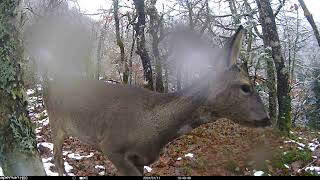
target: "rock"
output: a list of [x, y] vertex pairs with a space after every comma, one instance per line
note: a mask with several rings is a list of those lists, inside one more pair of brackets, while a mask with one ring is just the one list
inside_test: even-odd
[[297, 172], [298, 172], [300, 168], [302, 168], [303, 163], [301, 162], [303, 161], [296, 161], [292, 163], [291, 162], [291, 167], [292, 171]]

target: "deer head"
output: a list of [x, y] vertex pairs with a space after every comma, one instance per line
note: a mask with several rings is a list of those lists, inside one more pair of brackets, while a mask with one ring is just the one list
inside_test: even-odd
[[219, 56], [221, 70], [217, 73], [215, 73], [216, 78], [212, 83], [213, 88], [209, 88], [210, 92], [207, 100], [205, 104], [206, 109], [210, 111], [214, 117], [230, 119], [240, 124], [250, 126], [267, 126], [271, 124], [271, 122], [260, 97], [256, 91], [250, 79], [248, 74], [241, 66], [236, 63], [239, 56], [243, 37], [244, 35], [244, 30], [242, 26], [240, 26], [235, 34], [229, 40], [226, 44], [223, 51]]

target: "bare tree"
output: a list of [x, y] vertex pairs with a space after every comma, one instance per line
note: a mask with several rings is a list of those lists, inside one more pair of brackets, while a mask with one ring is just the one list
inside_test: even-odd
[[142, 63], [142, 64], [144, 71], [145, 87], [151, 90], [153, 90], [154, 89], [153, 84], [153, 77], [151, 64], [150, 57], [146, 48], [145, 41], [145, 28], [146, 22], [145, 9], [145, 5], [144, 0], [134, 0], [134, 4], [138, 15], [138, 20], [134, 27], [135, 31], [136, 31], [137, 49], [136, 53], [140, 56]]
[[162, 64], [160, 56], [159, 47], [160, 38], [158, 34], [160, 33], [163, 25], [162, 26], [162, 21], [163, 15], [161, 18], [159, 15], [155, 6], [157, 0], [150, 0], [150, 4], [148, 8], [147, 9], [147, 13], [149, 14], [150, 20], [150, 30], [149, 30], [152, 37], [152, 49], [153, 55], [155, 59], [156, 66], [155, 67], [156, 75], [155, 80], [156, 78], [156, 91], [159, 92], [164, 92], [163, 80], [162, 75]]
[[105, 36], [106, 31], [106, 27], [108, 23], [108, 20], [105, 20], [105, 22], [103, 26], [100, 31], [99, 42], [98, 40], [97, 55], [97, 66], [96, 75], [95, 75], [97, 80], [98, 79], [99, 80], [101, 73], [101, 63], [103, 52]]
[[121, 68], [120, 68], [122, 72], [122, 79], [123, 83], [127, 84], [128, 82], [129, 72], [128, 65], [126, 60], [124, 44], [120, 35], [120, 27], [118, 11], [119, 7], [119, 0], [114, 0], [113, 3], [114, 11], [114, 15], [115, 23], [116, 33], [117, 45], [118, 45], [120, 50], [120, 54]]
[[279, 109], [279, 116], [277, 120], [277, 125], [280, 130], [288, 134], [290, 129], [291, 123], [291, 104], [289, 90], [289, 79], [288, 70], [285, 66], [284, 57], [283, 59], [281, 48], [279, 36], [277, 30], [274, 13], [271, 7], [271, 4], [269, 0], [256, 0], [260, 16], [260, 21], [262, 26], [264, 45], [267, 50], [271, 48], [271, 52], [274, 63], [275, 64], [277, 81], [277, 94]]

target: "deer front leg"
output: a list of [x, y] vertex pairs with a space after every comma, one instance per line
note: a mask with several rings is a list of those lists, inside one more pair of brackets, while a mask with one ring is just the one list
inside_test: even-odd
[[65, 172], [62, 155], [62, 148], [64, 140], [66, 136], [65, 132], [64, 132], [60, 130], [54, 130], [56, 128], [53, 128], [53, 133], [52, 132], [53, 138], [52, 136], [54, 146], [53, 150], [54, 160], [55, 165], [58, 171], [59, 176], [63, 176], [64, 171]]
[[144, 167], [145, 159], [140, 156], [136, 153], [127, 153], [125, 157], [127, 159], [134, 164], [137, 169], [141, 174], [142, 175], [144, 175]]
[[107, 156], [109, 159], [115, 166], [120, 173], [121, 175], [128, 176], [142, 176], [143, 174], [143, 168], [142, 171], [141, 173], [141, 168], [138, 169], [134, 163], [129, 159], [131, 158], [127, 158], [125, 154], [119, 153], [107, 153]]
[[144, 166], [137, 166], [137, 168], [140, 172], [143, 176], [144, 174]]

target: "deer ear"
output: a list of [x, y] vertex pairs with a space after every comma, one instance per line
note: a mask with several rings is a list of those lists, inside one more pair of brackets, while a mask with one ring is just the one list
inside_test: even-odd
[[227, 42], [224, 47], [224, 49], [226, 52], [226, 57], [227, 63], [226, 61], [227, 67], [228, 67], [232, 65], [237, 63], [237, 60], [239, 56], [242, 44], [243, 38], [245, 33], [245, 29], [242, 27], [244, 26], [240, 26], [237, 30], [235, 34], [231, 37], [230, 38]]

